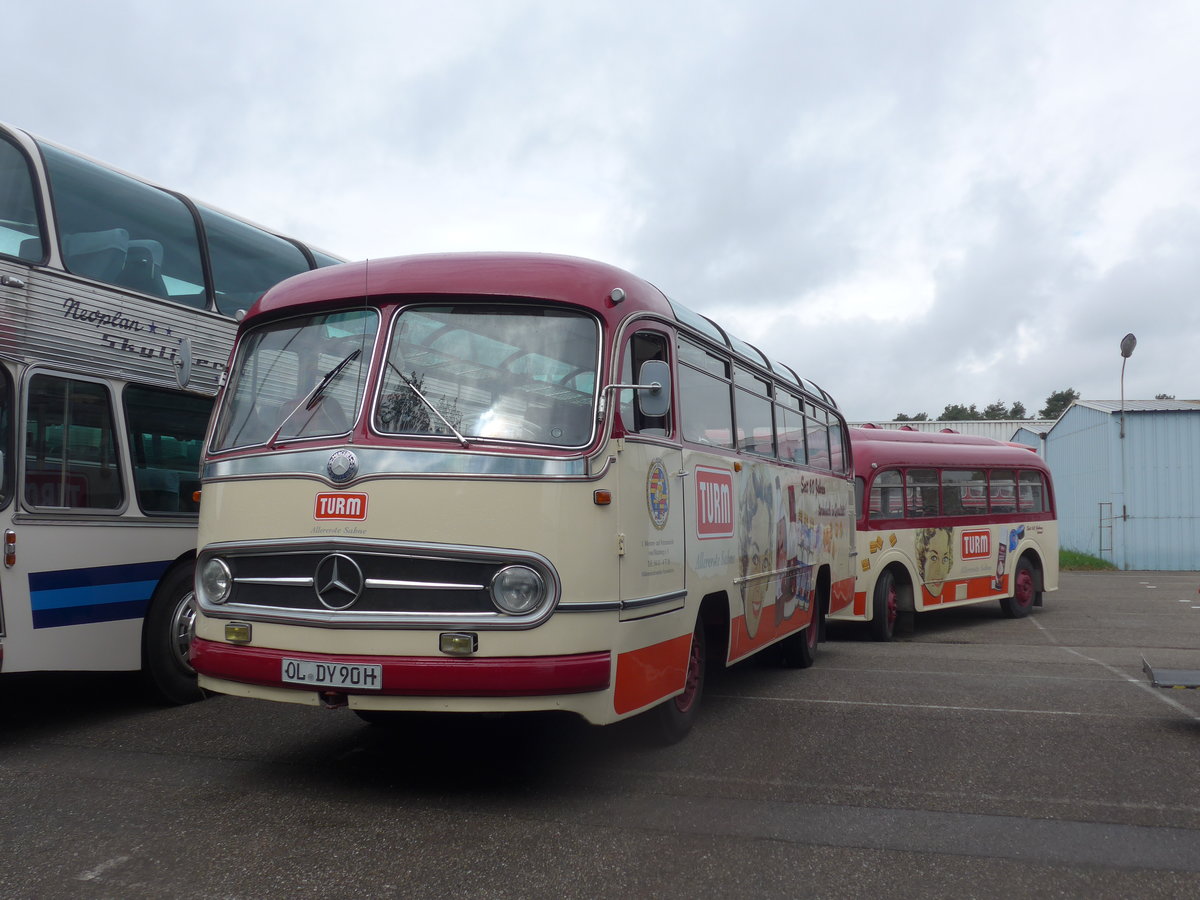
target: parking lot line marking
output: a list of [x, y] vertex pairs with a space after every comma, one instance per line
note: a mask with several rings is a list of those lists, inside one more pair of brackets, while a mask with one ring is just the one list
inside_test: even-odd
[[774, 702], [843, 705], [948, 711], [993, 712], [991, 713], [1046, 715], [1077, 717], [1090, 715], [1113, 716], [1107, 713], [1095, 714], [1076, 711], [983, 707], [925, 704], [897, 703], [878, 701], [863, 701], [789, 697], [780, 697], [734, 694], [713, 694], [712, 696], [730, 699], [768, 701]]
[[77, 876], [77, 880], [84, 881], [88, 881], [98, 879], [107, 872], [129, 861], [130, 856], [119, 856], [108, 860], [88, 871], [84, 872]]
[[1122, 671], [1072, 648], [1063, 647], [1064, 650], [1101, 667], [1142, 690], [1181, 713], [1195, 722], [1200, 722], [1200, 716], [1184, 705], [1175, 700], [1161, 689], [1156, 688], [1140, 679], [1133, 677]]

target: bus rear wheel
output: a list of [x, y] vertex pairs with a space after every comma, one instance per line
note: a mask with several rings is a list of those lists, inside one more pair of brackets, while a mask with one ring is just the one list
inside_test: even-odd
[[874, 640], [884, 642], [890, 641], [894, 638], [895, 624], [898, 616], [897, 587], [895, 576], [891, 571], [884, 571], [876, 582], [872, 604], [871, 634]]
[[187, 658], [195, 617], [193, 585], [193, 565], [181, 565], [172, 570], [159, 585], [152, 598], [143, 626], [143, 672], [151, 689], [161, 700], [174, 705], [181, 705], [203, 698], [203, 692], [198, 686], [195, 672]]
[[683, 739], [691, 729], [698, 712], [705, 678], [706, 656], [706, 639], [703, 620], [697, 622], [692, 638], [686, 670], [684, 691], [658, 705], [647, 713], [655, 741], [663, 745], [673, 744]]
[[1023, 558], [1018, 561], [1013, 578], [1013, 592], [1012, 596], [1001, 599], [1000, 604], [1005, 615], [1011, 618], [1018, 618], [1025, 617], [1036, 603], [1039, 597], [1036, 574], [1032, 565], [1027, 559]]
[[811, 667], [814, 663], [816, 658], [820, 636], [820, 624], [819, 611], [814, 609], [812, 621], [807, 627], [780, 642], [780, 660], [785, 667], [802, 669]]

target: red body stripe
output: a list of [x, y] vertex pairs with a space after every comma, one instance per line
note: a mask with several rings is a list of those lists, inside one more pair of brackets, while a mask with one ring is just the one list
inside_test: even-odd
[[302, 653], [247, 646], [239, 646], [197, 639], [192, 642], [191, 658], [194, 668], [201, 674], [230, 681], [302, 690], [330, 690], [283, 682], [281, 678], [283, 658], [347, 664], [377, 664], [382, 666], [383, 687], [379, 690], [349, 692], [378, 695], [421, 696], [539, 696], [606, 690], [611, 682], [611, 655], [608, 651], [562, 656], [523, 657], [404, 657]]

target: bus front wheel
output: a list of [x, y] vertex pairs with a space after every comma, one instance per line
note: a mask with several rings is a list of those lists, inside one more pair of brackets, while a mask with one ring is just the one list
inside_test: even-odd
[[883, 571], [876, 583], [872, 602], [871, 635], [877, 641], [886, 642], [893, 640], [898, 610], [898, 594], [896, 580], [892, 571]]
[[1035, 604], [1038, 598], [1037, 579], [1033, 566], [1027, 559], [1023, 558], [1018, 561], [1013, 578], [1013, 592], [1012, 596], [1001, 599], [1000, 604], [1005, 615], [1011, 618], [1020, 618], [1026, 616]]
[[143, 672], [151, 688], [158, 697], [168, 703], [178, 705], [201, 699], [204, 695], [197, 683], [196, 675], [187, 657], [195, 615], [193, 587], [193, 565], [181, 565], [172, 570], [156, 589], [143, 625]]
[[696, 718], [703, 690], [706, 661], [706, 640], [703, 620], [698, 620], [693, 634], [688, 658], [683, 692], [654, 707], [647, 715], [653, 728], [653, 736], [657, 743], [664, 745], [676, 743], [688, 734]]

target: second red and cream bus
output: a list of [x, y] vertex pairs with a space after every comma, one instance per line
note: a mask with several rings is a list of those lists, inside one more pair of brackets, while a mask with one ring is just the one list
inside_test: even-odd
[[823, 390], [625, 270], [585, 260], [540, 255], [454, 254], [372, 261], [301, 275], [273, 289], [245, 316], [204, 456], [193, 661], [204, 688], [277, 701], [351, 707], [370, 722], [396, 711], [570, 711], [600, 725], [648, 711], [668, 740], [685, 734], [698, 707], [707, 657], [728, 665], [771, 647], [793, 666], [811, 665], [825, 611], [852, 596], [853, 486], [844, 419]]
[[982, 437], [864, 427], [849, 429], [855, 469], [857, 532], [857, 581], [852, 604], [832, 610], [831, 619], [868, 623], [876, 640], [891, 640], [898, 613], [921, 612], [997, 600], [1006, 615], [1019, 618], [1041, 604], [1043, 592], [1058, 589], [1058, 537], [1051, 477], [1045, 462], [1031, 448]]

